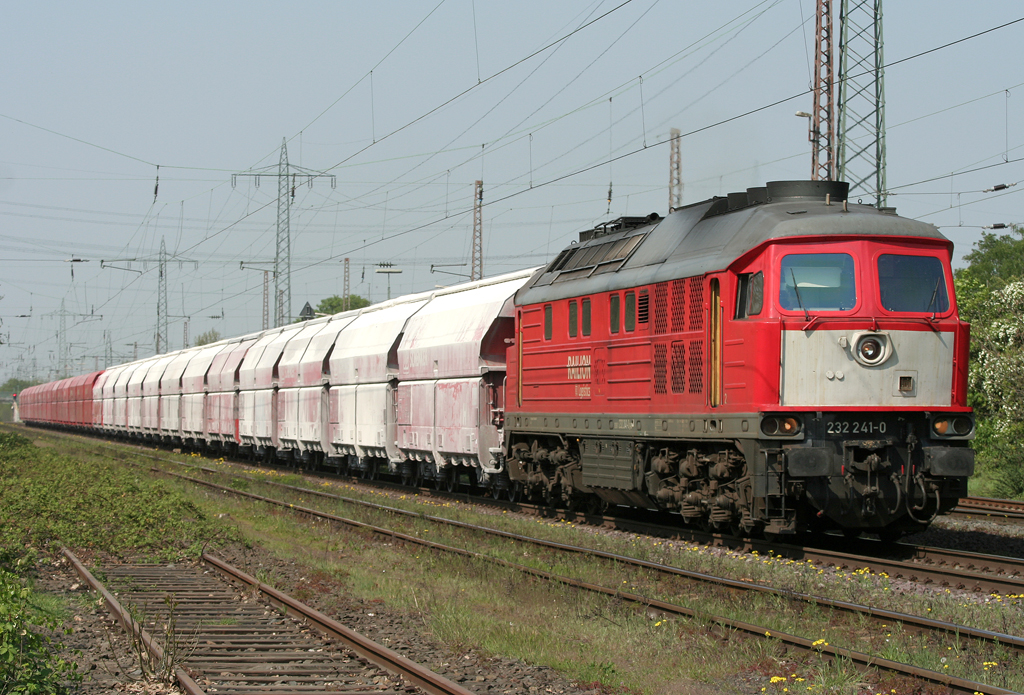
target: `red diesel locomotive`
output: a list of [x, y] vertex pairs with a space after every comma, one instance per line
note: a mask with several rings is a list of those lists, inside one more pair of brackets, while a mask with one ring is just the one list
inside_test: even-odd
[[622, 218], [585, 232], [546, 267], [397, 299], [362, 309], [142, 360], [24, 390], [21, 415], [27, 422], [372, 475], [386, 471], [412, 484], [427, 480], [452, 488], [467, 481], [479, 490], [595, 509], [611, 504], [668, 510], [701, 527], [772, 536], [834, 528], [853, 534], [868, 530], [892, 540], [955, 506], [974, 467], [974, 419], [966, 403], [969, 327], [957, 318], [950, 262], [953, 245], [932, 226], [846, 200], [847, 184], [834, 182], [777, 182], [672, 211], [667, 217]]
[[620, 504], [678, 511], [686, 521], [708, 528], [774, 536], [837, 527], [851, 535], [870, 530], [889, 540], [922, 527], [957, 503], [974, 468], [973, 416], [966, 404], [969, 326], [957, 318], [950, 261], [953, 246], [934, 226], [899, 217], [891, 210], [847, 203], [848, 184], [837, 182], [770, 182], [766, 186], [676, 209], [666, 217], [624, 218], [585, 233], [517, 291], [515, 344], [508, 352], [505, 429], [507, 463], [513, 491], [584, 506]]

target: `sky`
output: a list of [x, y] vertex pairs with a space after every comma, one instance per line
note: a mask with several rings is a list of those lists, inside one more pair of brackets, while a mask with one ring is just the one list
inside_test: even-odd
[[[15, 3], [6, 7], [0, 63], [0, 378], [54, 378], [61, 324], [73, 374], [103, 367], [109, 342], [114, 364], [155, 353], [160, 243], [167, 247], [168, 349], [212, 329], [227, 337], [261, 330], [264, 269], [273, 268], [277, 235], [279, 166], [284, 142], [295, 179], [290, 221], [292, 313], [343, 291], [343, 259], [350, 258], [351, 292], [378, 302], [392, 296], [463, 282], [470, 274], [474, 180], [483, 180], [484, 275], [491, 276], [545, 263], [586, 229], [620, 216], [668, 212], [669, 129], [680, 129], [684, 205], [771, 181], [809, 178], [811, 166], [807, 121], [794, 113], [813, 110], [814, 0], [581, 0], [500, 2], [489, 0], [273, 3], [180, 1], [175, 3]], [[1024, 7], [1012, 0], [977, 3], [916, 0], [885, 3], [884, 40], [888, 203], [902, 215], [935, 224], [955, 245], [955, 266], [992, 224], [1024, 223], [1024, 67], [1016, 57], [1024, 22]], [[983, 190], [1020, 181], [1021, 185], [992, 193]], [[383, 262], [402, 273], [375, 273]]]

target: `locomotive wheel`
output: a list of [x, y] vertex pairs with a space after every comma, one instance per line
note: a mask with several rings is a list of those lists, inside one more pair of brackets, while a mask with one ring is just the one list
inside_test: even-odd
[[513, 503], [518, 503], [522, 499], [523, 493], [523, 487], [521, 483], [517, 481], [510, 481], [508, 486], [505, 490], [505, 494], [508, 500]]
[[859, 538], [861, 534], [861, 530], [854, 528], [844, 528], [842, 531], [843, 536], [847, 539], [853, 540]]

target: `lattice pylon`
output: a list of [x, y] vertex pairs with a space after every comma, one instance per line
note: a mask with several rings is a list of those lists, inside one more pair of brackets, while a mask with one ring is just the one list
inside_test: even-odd
[[676, 128], [672, 128], [670, 132], [670, 168], [669, 191], [669, 213], [682, 206], [683, 182], [681, 176], [681, 158], [680, 141], [681, 131]]
[[344, 270], [343, 293], [343, 310], [348, 311], [350, 308], [350, 259], [346, 257], [344, 260]]
[[818, 0], [816, 15], [816, 31], [814, 83], [814, 99], [815, 103], [811, 121], [812, 163], [812, 180], [833, 180], [835, 171], [834, 158], [834, 126], [833, 122], [834, 104], [833, 83], [834, 79], [833, 60], [833, 37], [832, 0]]
[[836, 160], [837, 178], [850, 183], [850, 196], [873, 197], [880, 208], [886, 205], [886, 173], [884, 71], [882, 17], [882, 0], [842, 0], [840, 19], [840, 40], [838, 122]]
[[159, 279], [158, 286], [157, 319], [156, 342], [156, 355], [168, 351], [168, 299], [167, 255], [164, 237], [161, 242], [158, 264]]
[[280, 154], [278, 176], [279, 185], [276, 250], [274, 269], [275, 279], [275, 295], [278, 299], [275, 326], [282, 326], [291, 321], [290, 310], [291, 305], [290, 244], [290, 207], [293, 184], [289, 175], [289, 166], [287, 152], [286, 139], [283, 139]]
[[471, 280], [479, 280], [483, 278], [482, 226], [482, 214], [483, 184], [480, 179], [475, 182], [473, 217], [473, 236], [472, 247]]

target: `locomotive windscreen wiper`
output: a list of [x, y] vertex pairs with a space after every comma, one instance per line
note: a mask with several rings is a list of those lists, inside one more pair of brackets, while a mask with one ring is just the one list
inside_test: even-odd
[[934, 310], [931, 318], [932, 322], [936, 319], [937, 309], [933, 310], [933, 306], [935, 303], [937, 296], [937, 292], [942, 278], [941, 276], [937, 279], [930, 301], [925, 311]]
[[794, 291], [800, 307], [803, 311], [805, 315], [805, 320], [809, 321], [810, 317], [807, 308], [803, 305], [802, 299], [800, 295], [797, 281], [795, 277], [794, 269], [790, 266], [791, 276], [793, 281]]

